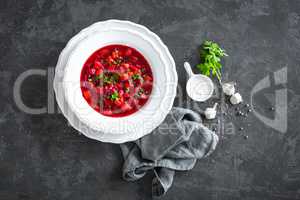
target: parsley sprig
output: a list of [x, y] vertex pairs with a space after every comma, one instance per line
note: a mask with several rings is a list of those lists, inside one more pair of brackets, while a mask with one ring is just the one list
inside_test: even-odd
[[202, 73], [203, 74], [207, 76], [211, 75], [213, 76], [217, 76], [218, 80], [221, 81], [221, 70], [222, 66], [220, 62], [222, 57], [227, 56], [228, 56], [225, 52], [218, 44], [211, 41], [205, 41], [202, 46], [201, 50], [200, 51], [200, 55], [201, 63], [197, 65], [197, 67]]

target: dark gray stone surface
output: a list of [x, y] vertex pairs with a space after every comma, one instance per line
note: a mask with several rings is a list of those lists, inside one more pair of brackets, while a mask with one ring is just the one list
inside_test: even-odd
[[[182, 65], [185, 59], [194, 65], [198, 63], [197, 48], [205, 39], [215, 40], [225, 48], [230, 56], [224, 60], [224, 80], [236, 80], [240, 91], [246, 102], [250, 102], [252, 96], [253, 112], [246, 118], [236, 117], [234, 108], [222, 102], [222, 108], [230, 114], [219, 115], [218, 119], [207, 124], [218, 129], [221, 139], [216, 151], [212, 156], [199, 162], [192, 171], [176, 173], [174, 185], [163, 199], [252, 200], [300, 199], [300, 138], [299, 134], [300, 72], [300, 1], [292, 0], [281, 1], [271, 0], [210, 0], [206, 1], [190, 0], [150, 1], [132, 1], [114, 0], [110, 1], [78, 0], [71, 1], [35, 0], [20, 1], [10, 0], [1, 0], [0, 5], [0, 134], [0, 200], [25, 199], [71, 199], [75, 200], [92, 199], [132, 200], [151, 199], [150, 189], [152, 173], [139, 182], [127, 183], [121, 179], [122, 161], [119, 146], [94, 141], [78, 134], [57, 111], [36, 115], [27, 114], [18, 108], [13, 97], [13, 88], [16, 78], [22, 73], [30, 69], [42, 69], [46, 73], [54, 67], [60, 52], [70, 38], [83, 28], [97, 21], [114, 18], [130, 20], [145, 25], [160, 36], [169, 48], [176, 62], [179, 76], [179, 87], [175, 105], [185, 106], [199, 111], [205, 108], [204, 104], [190, 103], [184, 90], [186, 78]], [[49, 105], [50, 112], [52, 108], [51, 97], [48, 101], [47, 76], [32, 76], [24, 81], [21, 88], [22, 100], [29, 106], [37, 108]], [[264, 78], [270, 76], [270, 86], [251, 95], [255, 85]], [[266, 119], [259, 118], [260, 114], [271, 119], [276, 115], [282, 116], [282, 120], [271, 125]], [[287, 83], [276, 85], [279, 81], [272, 76], [279, 69], [282, 81], [287, 74]], [[224, 98], [217, 93], [208, 104]], [[275, 93], [278, 98], [279, 105], [275, 105]], [[244, 127], [244, 131], [238, 131], [239, 127]], [[274, 105], [275, 111], [269, 110]], [[287, 107], [287, 114], [283, 113]], [[284, 101], [287, 94], [287, 102]]]

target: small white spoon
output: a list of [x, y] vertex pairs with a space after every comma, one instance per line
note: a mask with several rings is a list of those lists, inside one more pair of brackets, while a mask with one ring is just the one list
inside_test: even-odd
[[204, 75], [200, 74], [194, 74], [192, 71], [190, 64], [188, 62], [184, 62], [184, 67], [189, 77], [189, 79], [186, 86], [187, 93], [189, 97], [196, 101], [203, 102], [210, 98], [212, 96], [214, 89], [214, 85], [211, 79], [208, 77]]

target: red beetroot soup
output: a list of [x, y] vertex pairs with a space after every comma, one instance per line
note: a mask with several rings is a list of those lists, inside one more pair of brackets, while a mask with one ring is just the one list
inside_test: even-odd
[[115, 117], [121, 117], [130, 115], [140, 109], [148, 100], [152, 90], [153, 78], [151, 68], [144, 56], [135, 49], [128, 46], [115, 44], [103, 47], [95, 52], [88, 58], [83, 67], [81, 74], [81, 88], [83, 96], [91, 107], [98, 112], [106, 116]]

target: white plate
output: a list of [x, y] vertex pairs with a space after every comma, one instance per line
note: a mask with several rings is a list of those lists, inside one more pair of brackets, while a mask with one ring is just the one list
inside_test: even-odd
[[[174, 61], [167, 48], [156, 35], [144, 27], [127, 21], [111, 20], [102, 22], [98, 22], [83, 30], [71, 39], [61, 54], [57, 64], [54, 82], [54, 87], [58, 104], [66, 118], [72, 126], [88, 137], [105, 142], [120, 143], [137, 139], [149, 133], [161, 123], [171, 108], [176, 94], [177, 80], [177, 75]], [[79, 77], [81, 69], [87, 57], [102, 46], [111, 43], [117, 43], [126, 44], [135, 48], [141, 52], [151, 64], [154, 76], [154, 86], [152, 95], [145, 106], [139, 111], [127, 117], [117, 118], [106, 117], [98, 113], [91, 108], [82, 97], [79, 85]]]

